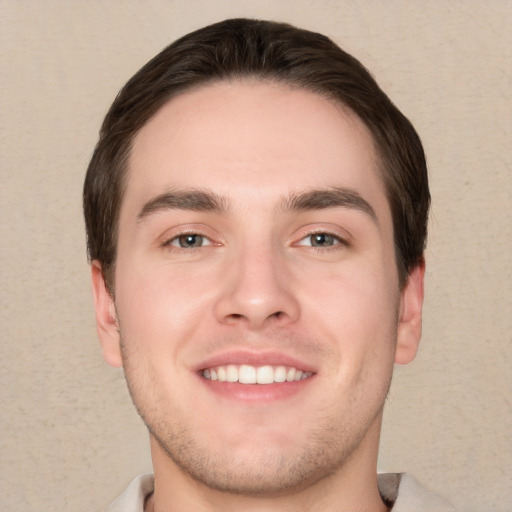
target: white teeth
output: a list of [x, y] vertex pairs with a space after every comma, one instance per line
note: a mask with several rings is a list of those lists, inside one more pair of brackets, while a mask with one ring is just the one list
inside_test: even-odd
[[239, 375], [238, 382], [245, 384], [256, 384], [256, 368], [252, 366], [246, 365], [241, 365], [239, 369]]
[[258, 368], [256, 374], [257, 383], [260, 384], [269, 384], [274, 382], [274, 372], [272, 366], [264, 366]]
[[304, 380], [312, 375], [312, 372], [303, 371], [292, 367], [266, 365], [258, 367], [247, 365], [238, 365], [230, 364], [228, 365], [208, 368], [202, 371], [202, 376], [209, 380], [217, 380], [221, 382], [238, 382], [244, 384], [267, 384], [288, 382]]
[[274, 381], [279, 383], [287, 381], [286, 380], [286, 369], [284, 366], [280, 366], [275, 369], [274, 374]]
[[228, 365], [226, 369], [226, 378], [227, 382], [237, 382], [238, 380], [238, 368], [234, 365]]

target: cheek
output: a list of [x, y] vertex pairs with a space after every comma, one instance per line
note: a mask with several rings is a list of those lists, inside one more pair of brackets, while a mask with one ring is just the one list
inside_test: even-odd
[[328, 338], [337, 350], [341, 364], [340, 368], [346, 369], [345, 364], [360, 368], [364, 367], [363, 361], [371, 360], [382, 361], [386, 366], [393, 357], [396, 340], [399, 297], [398, 286], [383, 272], [369, 272], [367, 267], [349, 266], [341, 272], [334, 272], [303, 281], [300, 290], [304, 324], [312, 333], [316, 331], [321, 338]]
[[152, 355], [160, 356], [166, 353], [179, 352], [180, 347], [193, 337], [208, 309], [207, 305], [211, 300], [212, 291], [216, 289], [214, 277], [207, 272], [190, 272], [161, 265], [134, 273], [130, 268], [144, 268], [140, 266], [130, 266], [120, 266], [117, 273], [119, 285], [116, 292], [116, 303], [119, 320], [125, 336], [125, 342], [135, 346], [139, 345], [143, 346], [146, 358]]

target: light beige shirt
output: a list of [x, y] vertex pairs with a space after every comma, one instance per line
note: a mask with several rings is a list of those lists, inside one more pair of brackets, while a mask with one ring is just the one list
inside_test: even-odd
[[[412, 476], [405, 473], [384, 473], [378, 475], [379, 491], [384, 500], [395, 503], [392, 508], [392, 512], [457, 512], [454, 508], [441, 498], [422, 487]], [[153, 474], [145, 474], [134, 479], [123, 493], [109, 507], [105, 512], [143, 512], [145, 499], [153, 492], [154, 486]]]

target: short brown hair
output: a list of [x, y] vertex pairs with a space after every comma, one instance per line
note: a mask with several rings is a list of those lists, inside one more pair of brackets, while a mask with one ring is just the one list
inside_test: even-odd
[[394, 240], [400, 287], [406, 283], [409, 272], [423, 261], [430, 198], [425, 158], [421, 142], [413, 126], [384, 93], [364, 66], [325, 36], [281, 23], [244, 19], [231, 19], [205, 27], [182, 37], [163, 50], [138, 71], [121, 90], [107, 114], [100, 131], [100, 137], [88, 168], [84, 186], [84, 209], [89, 259], [100, 261], [107, 286], [113, 291], [119, 216], [130, 152], [134, 136], [169, 99], [202, 84], [236, 78], [252, 77], [289, 84], [326, 96], [350, 108], [369, 128], [381, 160], [381, 171], [393, 219]]

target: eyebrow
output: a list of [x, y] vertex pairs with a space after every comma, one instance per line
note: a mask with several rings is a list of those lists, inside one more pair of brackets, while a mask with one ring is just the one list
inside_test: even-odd
[[177, 190], [166, 192], [155, 197], [146, 202], [137, 216], [138, 222], [153, 214], [162, 211], [176, 209], [198, 211], [210, 211], [218, 213], [225, 213], [228, 209], [228, 203], [226, 199], [212, 192], [194, 189], [192, 190]]
[[377, 216], [373, 208], [359, 193], [354, 190], [342, 187], [334, 187], [327, 189], [322, 189], [309, 191], [297, 194], [293, 194], [286, 198], [279, 208], [284, 211], [292, 211], [319, 210], [338, 207], [358, 210], [365, 213], [371, 217], [373, 221], [377, 222]]
[[[296, 211], [319, 210], [331, 208], [344, 208], [358, 210], [368, 215], [376, 222], [377, 216], [371, 205], [354, 190], [342, 187], [331, 187], [333, 188], [313, 190], [301, 193], [294, 193], [283, 199], [276, 209], [284, 213]], [[226, 213], [229, 208], [229, 202], [226, 198], [207, 190], [193, 189], [189, 190], [175, 190], [166, 192], [155, 197], [146, 202], [136, 218], [140, 221], [157, 212], [175, 209], [197, 211], [209, 211], [217, 213]]]

